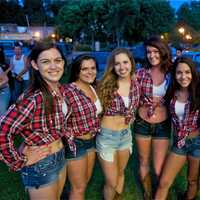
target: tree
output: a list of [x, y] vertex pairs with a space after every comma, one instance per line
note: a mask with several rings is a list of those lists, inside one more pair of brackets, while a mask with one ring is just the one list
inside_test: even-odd
[[161, 34], [169, 32], [172, 28], [175, 23], [174, 11], [167, 0], [98, 0], [75, 0], [73, 1], [67, 1], [65, 6], [60, 10], [57, 17], [57, 21], [58, 29], [61, 35], [70, 37], [74, 39], [74, 40], [79, 39], [82, 37], [91, 41], [102, 38], [113, 43], [116, 42], [118, 46], [123, 39], [130, 42], [135, 41], [140, 41], [150, 35], [155, 34]]
[[47, 21], [45, 9], [44, 9], [42, 1], [38, 0], [25, 0], [24, 3], [24, 11], [28, 17], [31, 25], [40, 25], [40, 26], [46, 23]]
[[138, 0], [139, 4], [139, 14], [137, 17], [135, 25], [133, 29], [134, 34], [133, 37], [137, 40], [143, 40], [147, 37], [151, 35], [158, 34], [156, 35], [165, 33], [170, 32], [175, 24], [175, 18], [174, 11], [170, 5], [168, 1], [158, 0]]
[[127, 38], [125, 37], [129, 34], [125, 34], [125, 32], [128, 33], [130, 29], [130, 27], [134, 26], [135, 19], [137, 14], [137, 5], [135, 1], [133, 0], [119, 0], [115, 1], [111, 0], [106, 0], [102, 1], [102, 7], [101, 9], [102, 13], [101, 15], [104, 21], [104, 27], [106, 30], [107, 34], [111, 36], [112, 40], [112, 42], [117, 42], [118, 47], [120, 45], [121, 39]]
[[190, 26], [196, 30], [196, 31], [200, 31], [200, 2], [198, 1], [193, 1], [189, 4], [190, 3], [185, 3], [178, 9], [177, 14], [177, 19], [178, 23], [182, 24], [186, 24]]
[[73, 38], [73, 42], [81, 38], [82, 37], [87, 38], [88, 36], [90, 40], [94, 40], [94, 33], [98, 32], [99, 26], [95, 13], [97, 9], [99, 2], [94, 0], [79, 0], [74, 1], [69, 1], [65, 6], [60, 9], [57, 18], [56, 22], [59, 32], [61, 36], [67, 36]]

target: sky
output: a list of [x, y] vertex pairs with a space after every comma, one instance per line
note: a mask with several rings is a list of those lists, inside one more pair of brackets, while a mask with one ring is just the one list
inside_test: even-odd
[[[181, 5], [182, 4], [185, 2], [191, 2], [191, 0], [169, 0], [170, 3], [173, 8], [177, 10]], [[196, 0], [196, 1], [200, 1], [200, 0]]]
[[[170, 3], [172, 7], [176, 10], [182, 5], [180, 4], [183, 4], [185, 2], [189, 2], [192, 0], [169, 0]], [[23, 5], [23, 0], [19, 0], [20, 4]], [[196, 0], [196, 1], [200, 1], [200, 0]]]

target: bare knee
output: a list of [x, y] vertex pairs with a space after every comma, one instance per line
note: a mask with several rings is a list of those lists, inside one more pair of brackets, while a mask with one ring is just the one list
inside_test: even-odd
[[144, 178], [149, 172], [149, 159], [145, 157], [141, 157], [140, 155], [139, 159], [140, 167], [139, 165], [140, 170], [140, 174], [141, 178]]
[[79, 184], [72, 184], [71, 189], [73, 193], [80, 194], [84, 194], [86, 187], [86, 183], [83, 183]]
[[149, 165], [149, 161], [148, 157], [142, 156], [140, 154], [139, 158], [139, 162], [141, 167], [148, 167]]
[[112, 179], [107, 179], [105, 185], [107, 187], [111, 188], [115, 190], [115, 189], [117, 186], [117, 178], [113, 178], [115, 179], [110, 180]]
[[159, 189], [169, 189], [172, 183], [170, 180], [164, 179], [161, 178], [160, 182], [159, 183]]
[[118, 169], [118, 175], [119, 177], [124, 176], [125, 172], [125, 170], [124, 169], [120, 169], [119, 171]]

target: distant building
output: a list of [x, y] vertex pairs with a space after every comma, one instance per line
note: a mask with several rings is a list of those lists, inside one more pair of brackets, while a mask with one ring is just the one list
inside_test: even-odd
[[43, 39], [50, 36], [55, 32], [55, 28], [54, 27], [46, 26], [32, 26], [28, 27], [22, 26], [17, 26], [17, 24], [0, 24], [0, 40], [32, 40], [30, 39], [38, 40]]

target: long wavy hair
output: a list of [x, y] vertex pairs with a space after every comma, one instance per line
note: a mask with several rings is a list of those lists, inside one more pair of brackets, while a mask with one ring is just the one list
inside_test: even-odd
[[168, 44], [163, 41], [160, 37], [156, 36], [152, 36], [144, 42], [145, 49], [146, 53], [146, 63], [145, 67], [147, 68], [151, 68], [152, 67], [147, 57], [147, 46], [151, 46], [157, 48], [159, 51], [160, 56], [161, 60], [160, 67], [161, 65], [161, 71], [163, 71], [165, 73], [169, 71], [172, 65], [172, 61], [171, 52], [169, 47]]
[[[45, 109], [45, 114], [47, 115], [53, 113], [53, 107], [54, 109], [53, 101], [53, 97], [51, 93], [48, 85], [41, 75], [39, 71], [40, 70], [35, 70], [32, 66], [30, 72], [31, 76], [30, 79], [31, 81], [29, 89], [27, 90], [27, 94], [29, 94], [29, 92], [33, 92], [37, 90], [40, 90], [42, 93], [44, 99], [45, 105], [44, 103]], [[42, 52], [48, 50], [52, 48], [57, 49], [61, 55], [62, 59], [65, 60], [65, 58], [63, 54], [56, 45], [50, 42], [47, 42], [43, 41], [45, 42], [40, 42], [35, 45], [28, 57], [29, 62], [33, 61], [36, 63], [39, 56]]]
[[132, 68], [131, 73], [131, 77], [134, 73], [135, 71], [135, 62], [131, 53], [128, 49], [122, 48], [117, 48], [111, 52], [111, 54], [108, 59], [107, 64], [106, 70], [104, 74], [102, 79], [99, 84], [98, 87], [97, 91], [101, 102], [103, 107], [103, 111], [105, 111], [109, 106], [112, 100], [114, 92], [118, 90], [119, 86], [118, 85], [117, 79], [118, 81], [118, 75], [116, 74], [114, 66], [115, 66], [115, 59], [116, 55], [121, 54], [126, 54], [130, 60]]
[[174, 96], [176, 91], [180, 90], [181, 86], [179, 84], [176, 79], [176, 70], [179, 63], [184, 63], [188, 65], [191, 71], [192, 76], [192, 80], [188, 88], [191, 103], [191, 107], [190, 108], [192, 111], [198, 108], [200, 103], [199, 100], [198, 93], [199, 87], [198, 89], [199, 80], [199, 76], [196, 67], [195, 63], [193, 62], [191, 58], [182, 56], [183, 57], [178, 57], [175, 61], [173, 65], [171, 73], [172, 75], [172, 80], [171, 84], [166, 93], [165, 98], [164, 96], [167, 105], [169, 105], [170, 101]]

